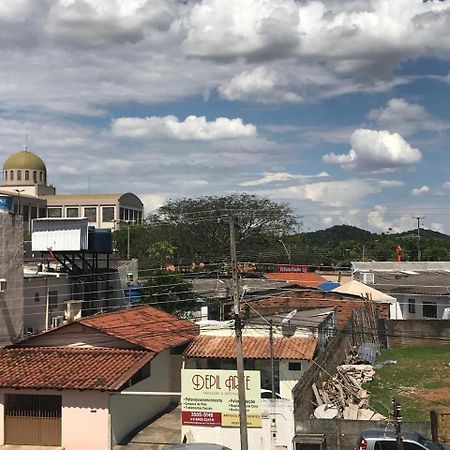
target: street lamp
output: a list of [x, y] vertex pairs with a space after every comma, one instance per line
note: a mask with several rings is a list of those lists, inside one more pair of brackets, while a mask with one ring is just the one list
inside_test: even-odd
[[289, 250], [286, 246], [284, 242], [280, 239], [277, 240], [283, 245], [283, 246], [286, 253], [288, 257], [288, 261], [290, 265], [291, 262], [291, 257], [290, 244], [289, 246]]
[[24, 189], [15, 189], [15, 193], [16, 191], [18, 194], [18, 215], [22, 214], [21, 213], [21, 199], [20, 194], [26, 190]]

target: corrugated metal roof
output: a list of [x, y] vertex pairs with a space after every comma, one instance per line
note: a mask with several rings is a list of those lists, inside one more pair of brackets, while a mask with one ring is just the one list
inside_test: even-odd
[[[185, 357], [206, 358], [216, 358], [231, 359], [236, 358], [236, 344], [235, 337], [231, 336], [207, 336], [205, 335], [196, 337], [187, 348], [184, 353]], [[313, 358], [317, 343], [317, 338], [303, 338], [294, 337], [290, 338], [274, 338], [274, 359], [284, 359], [299, 360], [304, 359], [309, 360]], [[269, 343], [270, 345], [269, 337], [243, 337], [243, 348], [244, 358], [249, 359], [270, 359]]]
[[78, 322], [82, 324], [98, 330], [115, 337], [122, 339], [158, 353], [166, 349], [180, 345], [188, 342], [198, 335], [199, 329], [197, 325], [187, 320], [180, 319], [177, 317], [153, 307], [149, 306], [144, 306], [121, 311], [114, 312], [83, 318]]
[[31, 389], [55, 389], [112, 391], [120, 389], [132, 376], [156, 355], [152, 352], [131, 350], [79, 348], [10, 348], [0, 350], [0, 387]]

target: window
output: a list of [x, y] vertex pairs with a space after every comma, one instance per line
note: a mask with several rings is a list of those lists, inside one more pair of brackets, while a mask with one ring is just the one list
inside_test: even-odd
[[22, 174], [21, 170], [18, 170], [17, 173], [17, 180], [22, 180]]
[[10, 180], [13, 181], [14, 179], [14, 173], [12, 169], [10, 172]]
[[89, 222], [97, 222], [97, 208], [95, 207], [85, 207], [84, 210], [84, 216], [87, 217]]
[[112, 222], [114, 219], [114, 207], [102, 207], [102, 221], [105, 222]]
[[42, 182], [43, 180], [43, 173], [41, 170], [39, 173], [39, 181]]
[[36, 183], [37, 183], [37, 171], [33, 171], [33, 182]]
[[288, 365], [288, 370], [293, 371], [301, 371], [302, 369], [301, 363], [299, 362], [289, 362]]
[[27, 205], [23, 205], [22, 208], [22, 212], [24, 222], [29, 220], [29, 206]]
[[423, 302], [423, 317], [426, 318], [437, 318], [437, 307], [436, 303], [428, 302]]
[[39, 208], [39, 216], [40, 218], [47, 217], [47, 215], [46, 208]]
[[416, 312], [416, 303], [415, 299], [409, 299], [408, 302], [408, 312], [411, 314], [415, 314]]
[[26, 170], [25, 173], [25, 181], [29, 181], [30, 177], [30, 173], [29, 170]]
[[37, 207], [35, 206], [31, 206], [31, 213], [30, 218], [33, 219], [37, 218]]
[[49, 207], [47, 210], [48, 217], [51, 218], [61, 218], [62, 216], [62, 208], [60, 207]]
[[35, 302], [39, 302], [40, 301], [40, 297], [38, 292], [35, 292], [34, 296], [34, 300]]
[[66, 210], [66, 217], [69, 218], [78, 218], [79, 216], [79, 208], [77, 207], [67, 207]]
[[58, 305], [58, 292], [56, 291], [49, 291], [49, 309], [52, 310], [56, 309]]
[[5, 181], [9, 180], [8, 179], [8, 172], [6, 171], [5, 170], [4, 175]]

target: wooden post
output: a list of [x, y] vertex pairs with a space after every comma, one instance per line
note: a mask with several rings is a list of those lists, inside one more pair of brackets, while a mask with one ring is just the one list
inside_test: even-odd
[[436, 411], [431, 409], [430, 414], [430, 421], [431, 431], [432, 441], [436, 443], [439, 443], [439, 432], [438, 415]]

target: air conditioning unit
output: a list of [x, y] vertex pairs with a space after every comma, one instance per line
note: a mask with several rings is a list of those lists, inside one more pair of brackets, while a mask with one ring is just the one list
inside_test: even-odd
[[372, 272], [368, 272], [364, 273], [364, 272], [360, 274], [360, 281], [365, 284], [374, 284], [374, 273]]
[[62, 324], [63, 324], [64, 317], [62, 316], [56, 316], [52, 318], [51, 323], [52, 328], [60, 326]]
[[0, 280], [0, 292], [5, 292], [7, 289], [7, 283], [6, 279], [2, 278]]

